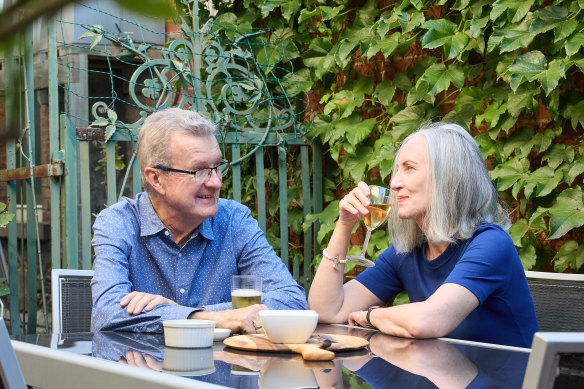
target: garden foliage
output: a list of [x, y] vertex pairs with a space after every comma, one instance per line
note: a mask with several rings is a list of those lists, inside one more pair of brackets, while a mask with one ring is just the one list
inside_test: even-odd
[[[256, 60], [267, 66], [281, 61], [295, 64], [294, 73], [284, 79], [288, 91], [307, 92], [311, 109], [305, 116], [310, 138], [321, 140], [326, 150], [325, 211], [305, 219], [304, 229], [317, 219], [321, 223], [319, 240], [325, 247], [337, 216], [338, 199], [359, 181], [388, 184], [396, 150], [401, 140], [423, 123], [435, 117], [460, 124], [471, 131], [483, 154], [494, 184], [509, 206], [513, 223], [510, 233], [526, 269], [584, 272], [584, 193], [583, 189], [584, 155], [583, 143], [584, 107], [583, 93], [584, 83], [584, 0], [556, 1], [528, 0], [385, 1], [283, 0], [242, 0], [223, 8], [215, 22], [239, 31], [268, 30], [275, 49], [258, 53]], [[368, 254], [373, 257], [388, 246], [387, 233], [381, 229], [373, 233]], [[291, 180], [293, 188], [302, 184], [297, 180]]]

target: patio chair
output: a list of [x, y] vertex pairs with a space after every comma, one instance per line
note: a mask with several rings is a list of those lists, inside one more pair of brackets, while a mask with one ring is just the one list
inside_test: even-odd
[[3, 318], [4, 306], [0, 299], [0, 388], [17, 389], [26, 388], [26, 384], [18, 361], [11, 342], [6, 325]]
[[584, 332], [584, 275], [578, 274], [550, 273], [545, 272], [525, 271], [531, 293], [533, 298], [540, 331], [559, 332]]
[[529, 357], [522, 387], [524, 389], [580, 388], [584, 387], [584, 333], [580, 332], [537, 332], [534, 336], [531, 353]]
[[53, 323], [52, 328], [53, 333], [89, 332], [91, 323], [92, 299], [90, 283], [93, 276], [93, 270], [52, 269], [52, 319]]

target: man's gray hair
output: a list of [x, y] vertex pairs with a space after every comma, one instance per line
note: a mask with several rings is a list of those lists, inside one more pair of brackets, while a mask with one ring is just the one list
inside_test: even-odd
[[424, 137], [427, 145], [427, 155], [431, 172], [431, 182], [427, 184], [431, 192], [431, 200], [423, 222], [426, 230], [424, 234], [413, 220], [399, 218], [396, 201], [388, 222], [390, 238], [397, 252], [411, 252], [415, 247], [420, 246], [427, 240], [434, 242], [455, 242], [468, 239], [481, 223], [495, 223], [506, 229], [511, 225], [507, 210], [499, 196], [489, 176], [481, 153], [472, 136], [459, 125], [444, 122], [423, 126], [404, 140], [396, 156], [396, 162], [404, 145], [413, 138], [420, 136]]
[[153, 167], [158, 165], [169, 166], [174, 162], [169, 160], [170, 155], [168, 146], [171, 134], [176, 133], [174, 132], [191, 134], [198, 137], [214, 137], [216, 133], [216, 127], [211, 121], [194, 111], [177, 108], [168, 108], [153, 113], [146, 118], [139, 132], [137, 148], [137, 156], [141, 169], [141, 176], [143, 185], [145, 190], [150, 193], [152, 189], [145, 179], [144, 170], [147, 167]]

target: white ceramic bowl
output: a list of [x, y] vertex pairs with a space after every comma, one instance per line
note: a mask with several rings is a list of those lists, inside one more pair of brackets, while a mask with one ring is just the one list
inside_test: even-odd
[[213, 350], [211, 347], [203, 348], [190, 348], [192, 349], [180, 348], [166, 347], [164, 352], [163, 371], [174, 374], [188, 376], [193, 376], [209, 374], [213, 373], [215, 370], [214, 365]]
[[185, 319], [181, 320], [169, 320], [163, 321], [165, 345], [169, 347], [188, 348], [200, 348], [211, 347], [213, 343], [215, 322], [208, 320], [200, 320]]
[[317, 312], [310, 310], [262, 310], [259, 314], [265, 333], [272, 343], [305, 343], [309, 338], [315, 329], [318, 322], [318, 316]]
[[270, 358], [264, 366], [258, 381], [259, 388], [273, 388], [284, 389], [307, 388], [317, 388], [319, 387], [312, 369], [304, 366], [304, 362], [291, 359], [284, 359]]
[[212, 339], [216, 342], [218, 342], [222, 341], [231, 335], [231, 330], [229, 329], [219, 328], [215, 328], [214, 331], [214, 339]]

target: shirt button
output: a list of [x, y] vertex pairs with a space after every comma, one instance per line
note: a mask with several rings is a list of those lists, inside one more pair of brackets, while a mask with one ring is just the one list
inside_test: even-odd
[[185, 293], [185, 289], [183, 288], [181, 288], [180, 291], [181, 294], [184, 294]]
[[167, 230], [165, 230], [164, 234], [167, 236], [169, 236], [169, 231]]
[[178, 256], [180, 258], [182, 258], [182, 253], [179, 253]]

